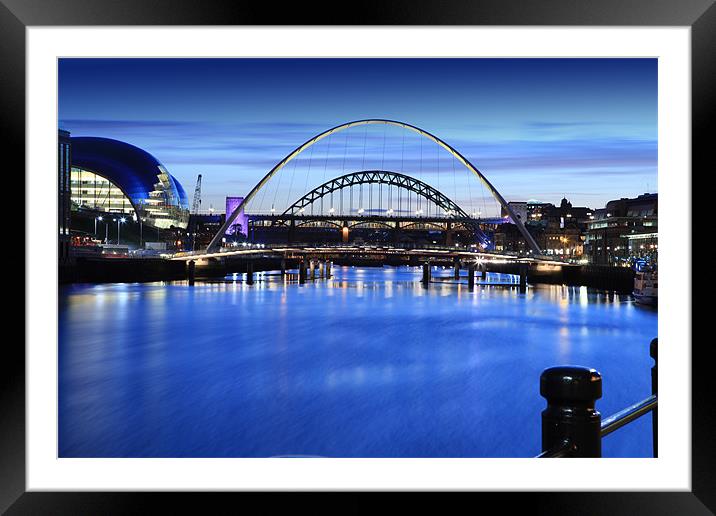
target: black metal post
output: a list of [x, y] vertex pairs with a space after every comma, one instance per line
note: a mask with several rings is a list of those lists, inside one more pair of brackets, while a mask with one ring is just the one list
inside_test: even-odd
[[475, 282], [475, 265], [471, 263], [468, 267], [468, 288], [471, 292], [474, 288]]
[[422, 282], [425, 287], [429, 284], [431, 277], [431, 273], [430, 264], [431, 263], [427, 262], [423, 264], [423, 269]]
[[187, 268], [188, 282], [189, 285], [194, 285], [195, 279], [195, 265], [196, 265], [194, 260], [190, 260], [187, 264]]
[[568, 442], [569, 450], [568, 457], [601, 457], [601, 415], [595, 408], [595, 402], [602, 396], [602, 382], [600, 373], [593, 369], [575, 366], [561, 366], [545, 369], [540, 378], [540, 394], [547, 399], [548, 406], [542, 413], [542, 452], [558, 448]]
[[249, 285], [253, 285], [254, 283], [254, 266], [253, 261], [249, 261], [247, 264], [247, 284]]
[[[650, 356], [654, 359], [654, 364], [651, 370], [652, 390], [652, 394], [656, 396], [657, 394], [658, 380], [658, 362], [657, 357], [658, 339], [654, 338], [650, 344]], [[653, 454], [654, 458], [658, 458], [658, 407], [653, 409], [652, 414], [653, 449]]]
[[519, 289], [520, 293], [525, 293], [527, 284], [527, 264], [519, 264]]
[[299, 263], [299, 284], [302, 284], [306, 282], [306, 267], [305, 260], [301, 259]]
[[454, 261], [454, 278], [455, 280], [459, 280], [460, 276], [460, 262], [459, 258], [455, 258]]
[[280, 264], [281, 277], [282, 275], [283, 277], [286, 273], [286, 262], [285, 258], [282, 258]]

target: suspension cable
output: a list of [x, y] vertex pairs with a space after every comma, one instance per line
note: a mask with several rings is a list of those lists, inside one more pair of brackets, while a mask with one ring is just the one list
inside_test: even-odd
[[[311, 145], [311, 151], [309, 154], [309, 163], [308, 170], [306, 176], [306, 180], [305, 185], [304, 192], [308, 191], [308, 183], [310, 175], [312, 163], [312, 158], [314, 145]], [[313, 204], [312, 202], [311, 205]]]
[[[322, 184], [325, 183], [325, 176], [326, 174], [328, 161], [330, 157], [330, 150], [331, 142], [333, 134], [328, 135], [327, 149], [326, 156], [324, 162], [324, 166], [322, 180]], [[320, 211], [321, 215], [325, 214], [324, 210], [323, 201], [323, 195], [321, 198], [321, 209]], [[333, 202], [333, 192], [331, 192], [331, 206]]]
[[454, 160], [454, 156], [450, 156], [452, 157], [451, 162], [452, 166], [453, 178], [454, 190], [454, 194], [453, 201], [457, 202], [457, 187], [456, 176]]
[[[346, 131], [346, 134], [344, 150], [342, 164], [342, 170], [341, 175], [345, 175], [345, 166], [347, 153], [348, 143], [348, 139], [350, 131]], [[344, 214], [343, 207], [343, 189], [341, 189], [341, 194], [340, 200], [341, 206], [340, 211], [342, 216]]]
[[292, 187], [294, 180], [296, 169], [296, 164], [298, 160], [292, 160], [294, 161], [290, 184], [288, 193], [287, 197], [286, 206], [290, 206], [290, 201], [291, 197]]

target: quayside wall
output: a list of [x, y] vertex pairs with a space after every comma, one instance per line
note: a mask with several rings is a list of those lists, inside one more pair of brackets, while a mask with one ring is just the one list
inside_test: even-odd
[[[59, 266], [59, 283], [144, 282], [182, 280], [187, 278], [187, 264], [183, 261], [161, 259], [99, 258], [87, 258], [81, 257]], [[582, 286], [625, 293], [632, 293], [635, 272], [631, 268], [597, 265], [528, 264], [527, 273], [527, 281], [531, 284], [560, 284]], [[197, 261], [195, 271], [195, 277], [222, 277], [228, 274], [247, 272], [248, 260], [242, 259]], [[392, 265], [421, 265], [425, 260], [400, 260], [386, 256], [384, 260], [367, 257], [339, 257], [331, 258], [335, 265], [371, 266]], [[253, 271], [281, 271], [281, 257], [263, 257], [253, 261]], [[520, 274], [519, 263], [507, 263], [485, 262], [488, 271], [512, 274]], [[296, 269], [298, 265], [298, 258], [289, 258], [284, 261], [286, 269]], [[452, 266], [452, 260], [430, 260], [433, 265]]]

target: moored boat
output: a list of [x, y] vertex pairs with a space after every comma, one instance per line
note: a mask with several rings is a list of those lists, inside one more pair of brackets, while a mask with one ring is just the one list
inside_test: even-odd
[[636, 303], [652, 306], [656, 306], [658, 299], [658, 276], [656, 271], [640, 271], [635, 274], [633, 294]]

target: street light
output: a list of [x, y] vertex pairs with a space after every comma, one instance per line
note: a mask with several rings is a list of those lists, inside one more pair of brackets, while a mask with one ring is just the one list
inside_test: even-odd
[[117, 219], [118, 234], [117, 241], [117, 245], [121, 244], [120, 243], [120, 223], [125, 223], [126, 221], [125, 217], [120, 217], [122, 218]]
[[102, 216], [97, 216], [99, 217], [95, 217], [94, 222], [94, 229], [95, 237], [97, 234], [97, 222], [98, 220], [101, 221], [103, 220]]
[[142, 234], [142, 224], [143, 220], [142, 217], [135, 212], [134, 214], [133, 212], [132, 218], [134, 222], [139, 224], [139, 249], [143, 248], [142, 247], [142, 243], [143, 239]]

